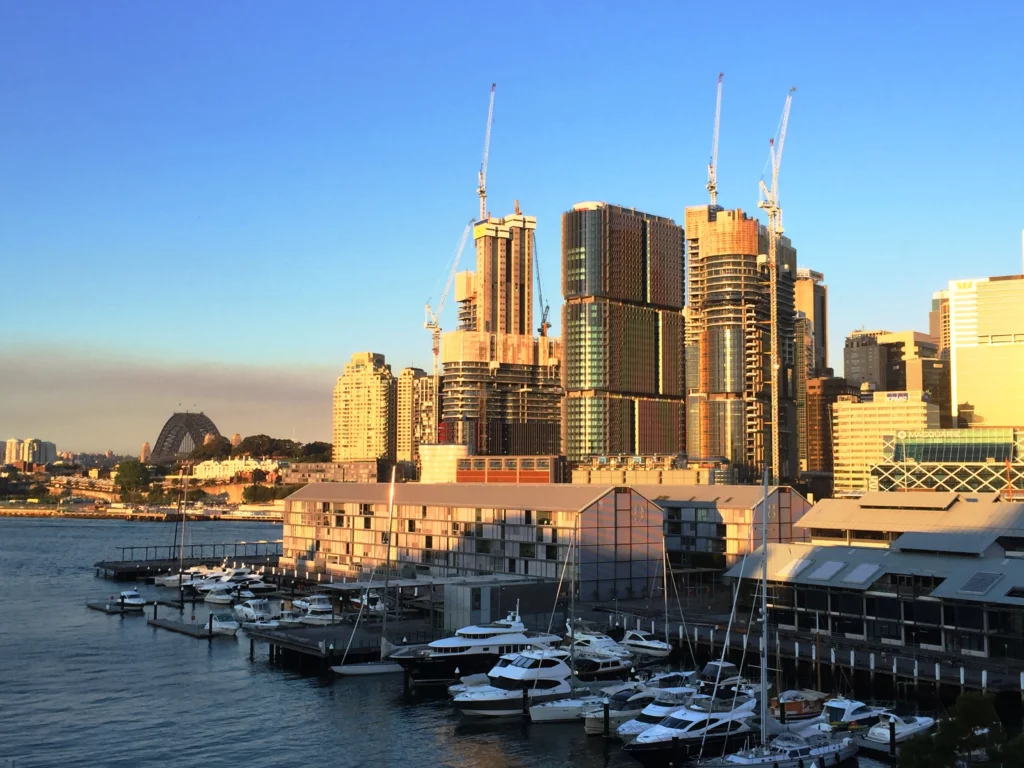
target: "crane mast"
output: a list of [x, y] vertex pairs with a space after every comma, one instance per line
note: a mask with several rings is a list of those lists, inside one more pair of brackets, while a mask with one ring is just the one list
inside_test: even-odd
[[424, 327], [432, 332], [433, 371], [432, 408], [432, 421], [433, 443], [439, 442], [439, 424], [440, 420], [439, 383], [440, 370], [439, 363], [440, 339], [441, 335], [440, 318], [444, 305], [452, 287], [469, 233], [473, 225], [471, 220], [466, 226], [462, 234], [450, 268], [447, 282], [440, 300], [435, 311], [430, 307], [429, 300], [425, 306], [425, 320]]
[[718, 77], [717, 94], [714, 128], [712, 152], [711, 160], [708, 166], [708, 180], [707, 187], [710, 197], [710, 206], [713, 208], [717, 206], [717, 165], [720, 123], [720, 116], [722, 93], [722, 87], [723, 73], [719, 73]]
[[496, 84], [492, 83], [491, 88], [482, 162], [478, 176], [478, 195], [480, 199], [479, 218], [481, 221], [487, 218], [487, 203], [486, 180], [492, 124], [493, 120], [494, 97]]
[[772, 483], [780, 483], [780, 376], [782, 367], [779, 346], [778, 319], [778, 270], [777, 255], [778, 239], [784, 231], [782, 223], [782, 212], [778, 197], [778, 179], [793, 93], [796, 89], [792, 87], [787, 95], [780, 126], [777, 146], [774, 139], [770, 140], [771, 189], [767, 187], [762, 179], [759, 183], [761, 195], [758, 205], [768, 213], [769, 220], [768, 229], [769, 245], [768, 264], [769, 268], [770, 312], [771, 392], [771, 443]]
[[550, 308], [544, 299], [539, 259], [536, 246], [536, 240], [535, 233], [531, 235], [533, 252], [539, 303], [541, 310], [541, 322], [538, 328], [538, 332], [541, 337], [546, 337], [550, 324], [548, 320]]

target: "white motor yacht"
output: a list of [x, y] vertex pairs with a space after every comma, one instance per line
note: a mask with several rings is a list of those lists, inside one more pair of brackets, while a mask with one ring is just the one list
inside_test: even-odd
[[158, 586], [178, 588], [180, 582], [183, 585], [191, 582], [196, 579], [203, 579], [210, 570], [207, 566], [200, 565], [194, 566], [176, 573], [154, 578], [154, 584]]
[[135, 590], [126, 590], [120, 592], [119, 596], [113, 605], [122, 606], [125, 611], [142, 611], [147, 603], [145, 599]]
[[313, 603], [322, 604], [325, 602], [330, 603], [330, 596], [318, 593], [309, 595], [299, 598], [293, 599], [292, 604], [293, 608], [305, 612]]
[[606, 689], [599, 695], [591, 693], [589, 688], [578, 688], [571, 697], [563, 699], [545, 702], [531, 706], [529, 711], [531, 721], [536, 723], [545, 722], [571, 722], [583, 718], [586, 712], [596, 707], [603, 708], [604, 704], [608, 702], [612, 696], [632, 696], [643, 689], [643, 684], [638, 682], [633, 682], [612, 686]]
[[663, 640], [659, 640], [654, 634], [642, 630], [635, 629], [626, 631], [621, 644], [630, 651], [640, 656], [660, 659], [668, 657], [672, 651], [672, 646]]
[[887, 707], [872, 705], [842, 696], [837, 696], [827, 700], [824, 705], [825, 723], [826, 727], [820, 730], [839, 730], [855, 728], [861, 728], [876, 724], [882, 716], [890, 714], [891, 710]]
[[234, 636], [239, 629], [240, 625], [232, 614], [225, 613], [212, 615], [211, 627], [213, 634], [222, 635]]
[[896, 744], [921, 734], [929, 732], [935, 725], [935, 720], [929, 717], [919, 716], [898, 716], [894, 714], [888, 714], [881, 717], [878, 722], [869, 729], [865, 738], [869, 741], [882, 744], [890, 744], [894, 736]]
[[[241, 598], [242, 594], [235, 585], [225, 584], [221, 584], [215, 588], [212, 588], [205, 591], [204, 602], [220, 605], [230, 605], [235, 601], [236, 595]], [[252, 597], [251, 593], [247, 593], [249, 597]]]
[[[487, 673], [475, 673], [458, 678], [460, 682], [452, 684], [447, 687], [447, 692], [450, 698], [452, 698], [474, 687], [489, 685], [491, 681]], [[507, 666], [515, 660], [518, 656], [518, 651], [501, 656], [491, 671]], [[456, 673], [460, 672], [457, 668]]]
[[451, 703], [459, 713], [467, 717], [504, 717], [522, 715], [525, 707], [546, 701], [565, 698], [573, 692], [570, 681], [572, 672], [567, 663], [568, 653], [558, 650], [529, 650], [521, 653], [507, 666], [497, 667], [488, 675], [490, 683], [485, 686], [474, 686], [455, 696]]
[[[608, 735], [613, 736], [620, 725], [639, 716], [645, 708], [654, 702], [659, 692], [656, 688], [643, 687], [639, 689], [626, 688], [608, 696]], [[601, 704], [585, 711], [582, 715], [584, 722], [585, 730], [588, 735], [601, 735], [605, 733], [604, 701]]]
[[457, 630], [455, 636], [434, 641], [425, 646], [399, 648], [389, 658], [409, 670], [411, 680], [418, 685], [449, 684], [463, 676], [488, 673], [504, 655], [521, 652], [533, 648], [543, 648], [555, 646], [563, 639], [557, 635], [526, 630], [517, 609], [508, 613], [505, 619], [482, 625], [471, 625]]
[[280, 621], [277, 619], [262, 619], [264, 620], [244, 621], [241, 624], [242, 628], [246, 630], [272, 630], [280, 628]]
[[617, 737], [627, 743], [648, 729], [659, 723], [671, 714], [685, 706], [688, 701], [697, 693], [697, 688], [689, 686], [679, 686], [660, 689], [654, 701], [649, 704], [634, 718], [622, 723], [614, 732]]
[[[572, 647], [574, 657], [578, 659], [594, 657], [604, 660], [611, 656], [632, 660], [631, 649], [618, 643], [607, 635], [602, 633], [585, 631], [577, 629], [574, 638], [568, 633], [563, 643], [563, 647], [568, 648]], [[567, 633], [571, 631], [571, 627], [567, 621]]]
[[315, 595], [308, 598], [304, 614], [299, 620], [302, 624], [313, 625], [327, 625], [335, 623], [336, 619], [334, 608], [330, 598], [324, 595]]
[[290, 628], [302, 626], [302, 614], [298, 612], [290, 610], [284, 610], [277, 616], [276, 620], [280, 628]]
[[723, 757], [700, 763], [701, 768], [738, 768], [742, 766], [762, 766], [766, 768], [803, 768], [820, 765], [837, 765], [855, 756], [858, 750], [857, 744], [849, 737], [830, 737], [820, 734], [810, 732], [804, 735], [792, 733], [782, 734], [771, 740], [767, 745], [743, 750]]
[[732, 687], [745, 684], [749, 682], [740, 675], [738, 667], [731, 662], [719, 661], [710, 661], [705, 666], [698, 678], [702, 688], [709, 691], [713, 690], [716, 685], [722, 689], [728, 689]]
[[688, 706], [678, 710], [659, 723], [644, 731], [623, 748], [644, 766], [662, 766], [673, 763], [678, 765], [687, 760], [698, 758], [704, 751], [708, 754], [720, 754], [748, 741], [755, 732], [752, 723], [755, 716], [756, 701], [752, 698], [738, 699], [734, 705], [732, 696], [716, 699], [709, 697], [693, 697]]
[[271, 604], [268, 600], [258, 598], [249, 600], [235, 606], [233, 610], [236, 617], [242, 622], [250, 622], [269, 621], [274, 617], [274, 613]]

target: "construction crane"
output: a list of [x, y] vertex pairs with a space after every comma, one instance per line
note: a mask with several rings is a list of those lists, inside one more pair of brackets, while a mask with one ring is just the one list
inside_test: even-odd
[[778, 240], [784, 231], [778, 195], [778, 179], [792, 99], [796, 88], [792, 87], [787, 95], [780, 125], [777, 144], [774, 139], [770, 139], [771, 188], [767, 187], [763, 179], [759, 181], [760, 195], [758, 205], [768, 213], [769, 221], [768, 227], [769, 245], [768, 263], [770, 278], [770, 340], [771, 362], [771, 440], [772, 482], [777, 484], [780, 480], [780, 388], [781, 362], [778, 329], [778, 273], [777, 252]]
[[710, 206], [713, 208], [717, 206], [717, 179], [716, 179], [721, 107], [723, 73], [719, 73], [718, 78], [716, 107], [715, 114], [714, 130], [712, 152], [711, 160], [708, 166], [708, 178], [707, 189], [710, 195]]
[[432, 419], [433, 443], [439, 442], [439, 424], [440, 420], [439, 405], [439, 378], [440, 374], [439, 357], [441, 332], [440, 319], [443, 308], [453, 284], [464, 248], [473, 225], [471, 220], [466, 226], [462, 234], [451, 264], [446, 285], [436, 309], [432, 309], [428, 301], [425, 306], [425, 318], [424, 327], [431, 331], [432, 337], [433, 366]]
[[494, 97], [496, 84], [492, 83], [490, 93], [490, 97], [482, 162], [478, 176], [478, 194], [480, 199], [479, 220], [483, 220], [487, 218], [487, 203], [486, 180], [493, 115]]
[[538, 332], [541, 337], [546, 337], [550, 324], [548, 320], [550, 308], [544, 299], [542, 287], [542, 282], [539, 259], [536, 244], [536, 238], [534, 233], [532, 236], [532, 246], [533, 250], [539, 303], [541, 310], [541, 322], [538, 328]]

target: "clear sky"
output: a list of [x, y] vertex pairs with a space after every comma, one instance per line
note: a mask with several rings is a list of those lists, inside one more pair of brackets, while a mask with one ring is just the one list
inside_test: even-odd
[[855, 327], [926, 330], [930, 296], [950, 279], [1020, 272], [1024, 160], [1024, 6], [1019, 3], [518, 3], [509, 6], [445, 3], [40, 1], [2, 4], [0, 25], [0, 435], [37, 436], [72, 450], [136, 450], [180, 404], [205, 410], [225, 433], [264, 431], [305, 440], [328, 437], [332, 380], [354, 350], [383, 352], [394, 367], [430, 366], [429, 335], [422, 327], [424, 302], [441, 294], [447, 265], [464, 225], [474, 215], [489, 85], [498, 83], [488, 185], [494, 215], [510, 213], [514, 199], [537, 218], [545, 296], [559, 305], [559, 215], [577, 201], [599, 199], [681, 219], [683, 206], [705, 202], [717, 73], [725, 72], [719, 168], [720, 204], [756, 212], [757, 186], [788, 87], [797, 85], [779, 185], [786, 226], [802, 265], [824, 272], [829, 289], [832, 363], [840, 368], [842, 338]]

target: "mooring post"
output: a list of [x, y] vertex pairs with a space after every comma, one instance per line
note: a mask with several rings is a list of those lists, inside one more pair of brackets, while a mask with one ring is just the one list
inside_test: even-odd
[[250, 638], [250, 642], [249, 657], [251, 661], [254, 660], [255, 650], [255, 642], [253, 638]]
[[959, 669], [961, 693], [963, 689], [965, 684], [965, 670], [962, 665]]
[[830, 665], [832, 669], [834, 675], [834, 670], [836, 663], [836, 650], [834, 647], [830, 649]]
[[938, 684], [941, 680], [940, 662], [936, 662], [934, 666], [936, 684]]
[[522, 692], [522, 713], [524, 717], [529, 716], [529, 708], [528, 689], [524, 688]]
[[798, 668], [799, 662], [799, 641], [794, 641], [794, 666]]
[[986, 669], [983, 669], [981, 673], [981, 679], [982, 691], [987, 693], [987, 675], [988, 673]]
[[125, 600], [123, 593], [122, 595], [121, 593], [119, 601], [120, 605], [120, 611], [122, 615], [124, 614], [124, 610]]
[[603, 734], [606, 738], [610, 736], [610, 709], [609, 702], [605, 701], [603, 705]]
[[208, 639], [212, 640], [213, 632], [213, 614], [211, 610], [208, 621], [208, 634], [209, 632]]
[[159, 602], [154, 600], [153, 605], [153, 617], [152, 617], [154, 621], [157, 620], [158, 616], [158, 610]]
[[890, 716], [889, 725], [889, 753], [890, 757], [895, 757], [896, 753], [896, 726], [895, 717]]
[[855, 651], [851, 649], [850, 652], [850, 659], [849, 666], [852, 671], [855, 667]]
[[870, 677], [872, 682], [874, 681], [875, 673], [875, 655], [872, 651], [869, 655], [869, 663]]

